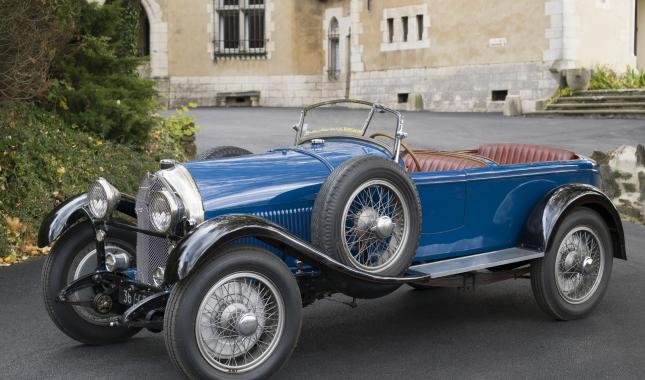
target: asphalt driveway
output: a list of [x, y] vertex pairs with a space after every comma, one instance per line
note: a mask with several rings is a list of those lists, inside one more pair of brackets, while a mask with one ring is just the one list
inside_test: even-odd
[[[492, 113], [450, 113], [404, 112], [405, 130], [410, 134], [406, 142], [414, 148], [460, 149], [475, 148], [484, 143], [514, 142], [542, 144], [570, 149], [582, 154], [589, 155], [595, 150], [608, 150], [624, 144], [645, 144], [645, 120], [520, 118], [511, 118]], [[221, 145], [236, 145], [249, 149], [254, 152], [260, 152], [274, 147], [292, 144], [295, 136], [292, 126], [297, 123], [300, 113], [300, 109], [269, 108], [259, 109], [237, 108], [226, 109], [212, 108], [191, 111], [197, 118], [197, 124], [201, 126], [197, 141], [199, 151]]]
[[[645, 373], [645, 227], [625, 223], [629, 262], [616, 261], [611, 282], [604, 300], [589, 318], [572, 322], [555, 322], [541, 312], [533, 299], [529, 282], [525, 280], [503, 282], [465, 293], [450, 289], [415, 291], [405, 287], [384, 298], [359, 302], [359, 308], [352, 309], [339, 302], [347, 299], [342, 296], [318, 302], [305, 310], [300, 343], [278, 379], [388, 379], [467, 378], [488, 379], [511, 378], [643, 379]], [[178, 375], [167, 357], [162, 336], [144, 332], [125, 344], [103, 347], [90, 347], [77, 344], [56, 329], [47, 316], [41, 301], [40, 275], [43, 259], [34, 259], [22, 264], [0, 269], [0, 379], [118, 379], [125, 378], [176, 379]], [[445, 148], [477, 146], [481, 143], [497, 141], [542, 143], [566, 147], [587, 155], [596, 148], [604, 150], [623, 144], [645, 143], [645, 121], [619, 120], [508, 119], [495, 115], [421, 114], [407, 114], [406, 126], [413, 146]], [[201, 109], [194, 112], [202, 129], [198, 136], [198, 148], [230, 144], [240, 145], [257, 152], [278, 145], [287, 145], [294, 139], [290, 125], [297, 121], [298, 111], [289, 109], [220, 110]]]

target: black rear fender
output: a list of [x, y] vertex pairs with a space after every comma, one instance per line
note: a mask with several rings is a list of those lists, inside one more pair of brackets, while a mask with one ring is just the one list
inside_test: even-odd
[[550, 249], [557, 229], [568, 213], [577, 208], [584, 207], [594, 210], [603, 218], [608, 227], [612, 240], [614, 257], [625, 260], [627, 259], [623, 227], [618, 211], [609, 198], [599, 189], [591, 185], [579, 184], [569, 184], [556, 188], [544, 197], [534, 208], [526, 222], [520, 240], [520, 247], [546, 252]]

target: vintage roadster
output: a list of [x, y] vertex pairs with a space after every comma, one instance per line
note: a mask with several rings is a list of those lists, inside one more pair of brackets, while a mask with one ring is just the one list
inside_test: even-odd
[[401, 113], [369, 102], [341, 100], [317, 104], [304, 109], [297, 125], [295, 144], [256, 155], [237, 147], [213, 148], [191, 163], [161, 162], [160, 170], [145, 177], [135, 198], [121, 193], [102, 177], [90, 185], [87, 192], [62, 202], [43, 221], [38, 237], [40, 246], [53, 245], [42, 276], [45, 305], [54, 323], [73, 339], [88, 344], [106, 344], [126, 340], [143, 328], [164, 333], [168, 352], [178, 369], [189, 378], [234, 379], [264, 379], [276, 373], [289, 357], [298, 341], [303, 306], [338, 292], [357, 299], [384, 296], [405, 284], [421, 290], [433, 287], [467, 288], [500, 280], [529, 277], [538, 306], [555, 319], [568, 320], [585, 316], [599, 303], [607, 287], [614, 258], [627, 259], [621, 218], [609, 199], [598, 188], [600, 177], [596, 162], [566, 150], [526, 144], [489, 144], [463, 151], [414, 150], [405, 144]]

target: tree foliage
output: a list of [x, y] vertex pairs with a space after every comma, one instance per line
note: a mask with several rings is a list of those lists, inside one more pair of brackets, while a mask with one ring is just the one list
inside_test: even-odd
[[92, 132], [109, 139], [144, 145], [153, 126], [160, 121], [152, 114], [156, 104], [156, 93], [153, 81], [140, 77], [137, 72], [137, 68], [141, 62], [137, 55], [138, 8], [123, 0], [111, 1], [101, 6], [95, 3], [89, 3], [83, 0], [74, 0], [77, 17], [75, 33], [72, 39], [54, 60], [51, 71], [53, 79], [48, 99], [51, 107], [57, 111], [65, 121], [85, 131]]

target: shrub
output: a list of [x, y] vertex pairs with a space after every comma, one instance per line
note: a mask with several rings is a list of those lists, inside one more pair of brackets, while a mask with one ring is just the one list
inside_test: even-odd
[[71, 15], [70, 2], [66, 0], [1, 0], [0, 5], [0, 99], [22, 100], [40, 97], [47, 93], [50, 67], [53, 58], [71, 36]]
[[91, 134], [80, 132], [76, 126], [69, 126], [57, 114], [45, 111], [32, 105], [16, 104], [0, 108], [0, 226], [0, 257], [20, 255], [31, 249], [39, 224], [44, 216], [57, 204], [69, 197], [85, 191], [88, 184], [99, 176], [105, 177], [120, 190], [126, 193], [135, 194], [144, 173], [158, 170], [158, 157], [184, 159], [183, 152], [170, 144], [162, 144], [145, 149], [104, 141]]
[[645, 88], [645, 71], [641, 71], [628, 66], [625, 73], [619, 74], [609, 67], [603, 66], [599, 66], [594, 69], [593, 74], [590, 80], [590, 84], [589, 89], [594, 90], [619, 89], [632, 89]]
[[103, 138], [144, 146], [150, 131], [159, 121], [153, 114], [157, 94], [154, 88], [154, 82], [140, 77], [136, 70], [141, 61], [136, 55], [136, 34], [138, 19], [138, 8], [122, 0], [112, 1], [100, 6], [95, 2], [88, 2], [84, 0], [71, 0], [76, 10], [75, 36], [65, 48], [57, 55], [52, 67], [53, 78], [48, 98], [50, 108], [56, 110], [66, 123], [77, 126], [81, 130], [94, 133]]

